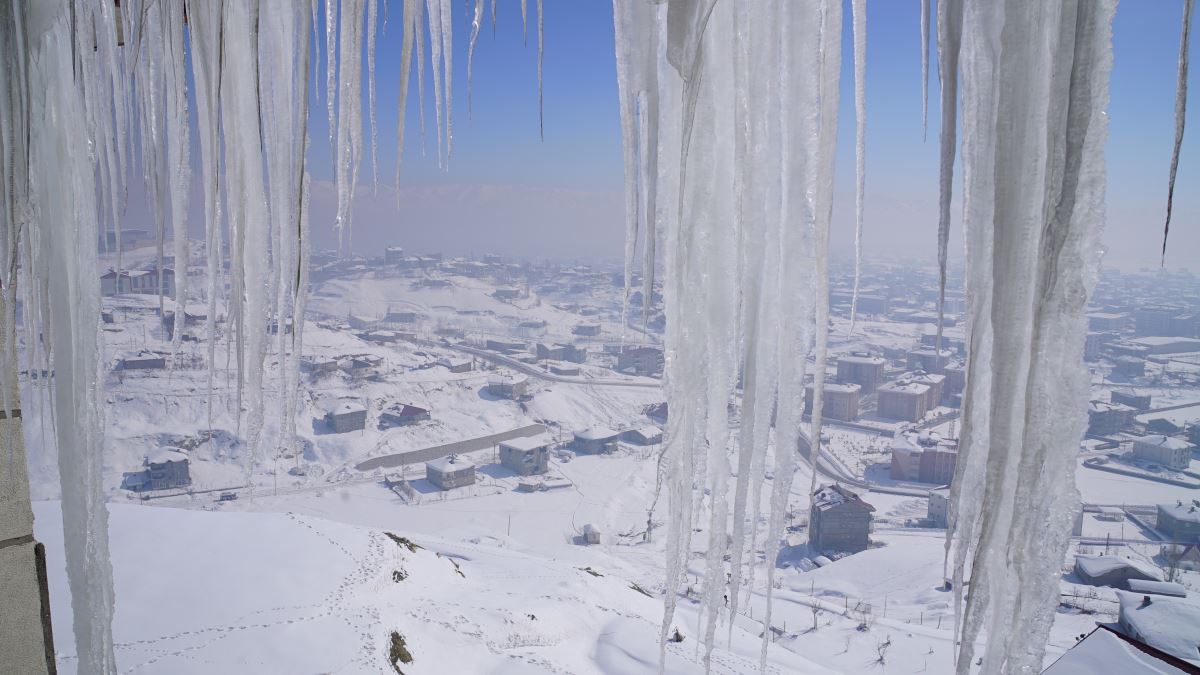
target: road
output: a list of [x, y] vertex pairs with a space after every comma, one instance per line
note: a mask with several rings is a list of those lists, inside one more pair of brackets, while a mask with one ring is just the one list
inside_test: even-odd
[[436, 446], [376, 457], [358, 463], [355, 467], [359, 472], [366, 472], [381, 468], [394, 468], [414, 463], [430, 461], [452, 454], [464, 453], [487, 449], [503, 441], [515, 438], [536, 436], [547, 432], [546, 428], [540, 424], [533, 424], [511, 430]]
[[503, 366], [541, 380], [563, 383], [585, 385], [653, 388], [662, 388], [662, 382], [655, 380], [632, 380], [559, 376], [530, 365], [491, 351], [458, 344], [440, 343], [417, 338], [413, 342], [431, 347], [447, 348], [474, 356], [494, 364]]

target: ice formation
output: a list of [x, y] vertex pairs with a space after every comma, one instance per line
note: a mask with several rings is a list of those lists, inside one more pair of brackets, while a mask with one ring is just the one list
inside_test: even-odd
[[[1099, 229], [1104, 216], [1106, 109], [1112, 56], [1110, 31], [1116, 0], [1039, 2], [966, 3], [962, 19], [963, 181], [968, 303], [968, 380], [964, 400], [959, 459], [951, 495], [955, 598], [962, 627], [957, 669], [965, 673], [974, 662], [976, 638], [986, 637], [981, 673], [1039, 672], [1058, 596], [1059, 576], [1079, 495], [1074, 488], [1075, 452], [1084, 429], [1089, 376], [1081, 361], [1086, 325], [1083, 311], [1099, 267]], [[963, 580], [969, 568], [970, 586], [962, 605]]]
[[1185, 0], [1184, 4], [1177, 72], [1176, 98], [1174, 111], [1175, 115], [1175, 131], [1168, 183], [1168, 191], [1162, 253], [1164, 264], [1172, 211], [1175, 183], [1184, 131], [1186, 112], [1189, 47], [1191, 22], [1194, 8], [1194, 0]]
[[[619, 0], [614, 3], [626, 176], [627, 280], [632, 278], [637, 239], [662, 239], [666, 320], [667, 386], [671, 410], [661, 468], [669, 499], [664, 640], [672, 625], [677, 591], [693, 555], [692, 532], [705, 532], [702, 619], [707, 664], [719, 620], [737, 612], [753, 573], [757, 541], [765, 548], [767, 617], [769, 624], [775, 563], [798, 449], [815, 465], [819, 450], [828, 311], [826, 266], [841, 62], [842, 3], [834, 1], [737, 3]], [[1082, 367], [1082, 311], [1096, 271], [1098, 223], [1103, 220], [1103, 157], [1112, 2], [976, 3], [948, 0], [938, 3], [938, 58], [942, 103], [938, 249], [942, 308], [956, 139], [958, 80], [963, 80], [963, 152], [971, 353], [957, 493], [983, 496], [983, 506], [955, 498], [954, 571], [958, 589], [968, 562], [974, 575], [963, 613], [960, 672], [974, 661], [974, 639], [987, 635], [984, 672], [1037, 670], [1053, 612], [1053, 600], [1073, 499], [1073, 451], [1081, 434], [1086, 371]], [[855, 2], [853, 8], [856, 82], [856, 231], [861, 222], [863, 166], [865, 3]], [[815, 358], [812, 427], [802, 435], [803, 394], [809, 354]], [[766, 532], [756, 530], [759, 491], [771, 490]], [[733, 439], [726, 406], [737, 403], [740, 374], [740, 428]], [[774, 479], [767, 488], [762, 478], [774, 445]], [[731, 607], [722, 606], [727, 574]], [[998, 144], [1000, 119], [1009, 135]]]
[[862, 239], [865, 191], [865, 144], [866, 106], [865, 84], [866, 50], [866, 13], [865, 0], [853, 0], [852, 5], [853, 38], [854, 44], [854, 75], [856, 132], [855, 151], [855, 170], [856, 174], [855, 191], [854, 275], [854, 279], [850, 317], [850, 332], [852, 333], [856, 316], [861, 276], [862, 250]]

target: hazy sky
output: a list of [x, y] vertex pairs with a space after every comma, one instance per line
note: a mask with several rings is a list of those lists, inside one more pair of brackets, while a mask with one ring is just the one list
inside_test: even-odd
[[[466, 60], [470, 3], [454, 0], [454, 152], [448, 172], [438, 169], [434, 147], [432, 77], [426, 72], [426, 152], [423, 156], [415, 84], [409, 99], [400, 209], [393, 193], [400, 40], [394, 22], [379, 40], [377, 54], [380, 190], [374, 194], [369, 158], [364, 158], [355, 214], [355, 249], [368, 254], [386, 244], [398, 244], [415, 251], [441, 250], [448, 254], [493, 252], [534, 257], [618, 257], [623, 247], [623, 179], [610, 0], [545, 0], [545, 141], [538, 140], [535, 1], [529, 0], [529, 44], [523, 44], [518, 0], [500, 0], [498, 27], [493, 37], [488, 8], [475, 55], [472, 115], [467, 108]], [[1115, 61], [1111, 85], [1107, 248], [1106, 263], [1126, 268], [1158, 264], [1173, 124], [1173, 105], [1182, 0], [1127, 0], [1119, 4], [1114, 29]], [[868, 114], [865, 246], [867, 256], [935, 256], [938, 116], [936, 74], [931, 71], [930, 140], [922, 142], [918, 0], [868, 2]], [[1200, 247], [1200, 122], [1192, 105], [1178, 178], [1168, 267], [1194, 266]], [[852, 240], [854, 131], [849, 7], [846, 3], [842, 104], [833, 245], [835, 256], [848, 254]], [[329, 245], [336, 202], [323, 88], [325, 57], [322, 43], [321, 70], [311, 104], [313, 225], [319, 244]], [[951, 250], [957, 253], [962, 243], [956, 224]], [[1189, 84], [1200, 93], [1196, 68]]]

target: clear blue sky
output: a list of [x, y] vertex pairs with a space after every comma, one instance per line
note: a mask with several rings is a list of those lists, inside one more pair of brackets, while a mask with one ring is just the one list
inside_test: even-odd
[[[489, 0], [475, 56], [472, 113], [468, 115], [466, 65], [471, 1], [454, 0], [454, 155], [448, 172], [438, 169], [434, 147], [432, 77], [426, 72], [426, 154], [422, 157], [415, 78], [409, 100], [401, 210], [391, 190], [395, 167], [395, 130], [399, 72], [399, 3], [393, 0], [387, 34], [380, 36], [377, 51], [380, 193], [372, 195], [370, 161], [364, 157], [355, 220], [355, 248], [366, 253], [390, 243], [454, 254], [492, 250], [509, 255], [602, 257], [620, 255], [623, 240], [621, 192], [623, 188], [611, 7], [609, 0], [545, 0], [545, 141], [539, 141], [536, 66], [536, 0], [529, 0], [529, 44], [523, 44], [519, 0], [500, 0], [498, 26], [493, 37]], [[1119, 5], [1114, 28], [1115, 61], [1110, 104], [1108, 263], [1126, 267], [1157, 264], [1173, 128], [1173, 102], [1182, 0], [1126, 0]], [[935, 75], [931, 72], [930, 140], [921, 142], [919, 0], [874, 0], [868, 3], [868, 129], [866, 254], [932, 257], [935, 250], [938, 105]], [[1199, 100], [1193, 101], [1178, 182], [1169, 266], [1192, 265], [1200, 248], [1200, 138]], [[847, 2], [842, 107], [833, 247], [835, 254], [846, 254], [851, 242], [853, 147], [850, 16]], [[311, 113], [314, 230], [320, 235], [331, 231], [334, 197], [324, 95], [324, 43]], [[1200, 92], [1199, 69], [1192, 68], [1192, 92]], [[956, 226], [952, 251], [961, 246]]]

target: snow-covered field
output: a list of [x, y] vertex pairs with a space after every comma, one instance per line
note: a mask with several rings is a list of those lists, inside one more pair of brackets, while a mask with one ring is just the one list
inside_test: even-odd
[[[317, 284], [304, 334], [304, 356], [315, 359], [373, 358], [379, 363], [356, 376], [342, 370], [302, 376], [293, 443], [272, 441], [252, 456], [238, 419], [236, 383], [225, 369], [215, 373], [210, 419], [205, 343], [182, 342], [173, 369], [112, 372], [106, 377], [108, 444], [105, 466], [117, 587], [116, 641], [122, 673], [388, 672], [394, 630], [413, 660], [400, 666], [403, 673], [655, 673], [664, 593], [664, 497], [657, 503], [651, 540], [644, 537], [655, 491], [657, 447], [622, 446], [611, 455], [553, 454], [550, 471], [565, 487], [534, 493], [519, 492], [517, 476], [497, 463], [494, 448], [467, 454], [479, 468], [477, 484], [443, 493], [427, 481], [420, 463], [386, 473], [403, 473], [416, 492], [406, 500], [383, 485], [385, 471], [358, 472], [363, 459], [467, 440], [541, 423], [558, 443], [591, 426], [623, 429], [647, 425], [646, 408], [664, 400], [655, 380], [617, 375], [602, 347], [621, 342], [619, 289], [596, 288], [582, 301], [562, 294], [498, 300], [489, 281], [449, 274], [450, 285], [435, 288], [371, 275]], [[953, 602], [943, 585], [944, 531], [910, 526], [927, 515], [924, 498], [869, 492], [862, 496], [876, 508], [872, 549], [806, 572], [804, 547], [785, 549], [776, 582], [768, 672], [952, 672]], [[486, 391], [496, 366], [440, 336], [449, 328], [473, 345], [493, 336], [588, 345], [591, 354], [578, 379], [530, 376], [528, 397], [517, 402]], [[56, 466], [40, 425], [27, 424], [38, 532], [49, 553], [57, 646], [63, 667], [72, 668], [73, 642], [63, 561]], [[106, 299], [115, 321], [104, 330], [107, 363], [146, 348], [171, 356], [154, 297]], [[766, 577], [761, 547], [755, 560], [757, 585], [735, 620], [730, 642], [719, 629], [713, 672], [756, 673]], [[1084, 503], [1139, 505], [1196, 497], [1193, 490], [1080, 467], [1077, 480]], [[140, 470], [145, 453], [162, 446], [182, 446], [189, 456], [193, 490], [143, 501], [121, 487], [124, 474]], [[668, 645], [668, 673], [701, 672], [696, 594], [704, 571], [703, 527], [695, 534], [688, 583], [675, 624], [685, 641]], [[832, 453], [854, 475], [874, 476], [889, 460], [890, 434], [831, 424], [826, 427]], [[861, 320], [850, 337], [847, 321], [836, 319], [833, 352], [872, 348], [910, 349], [920, 338], [921, 325]], [[342, 323], [352, 314], [378, 318], [388, 311], [415, 311], [417, 343], [378, 344], [360, 339]], [[1063, 608], [1057, 616], [1047, 660], [1057, 657], [1113, 605], [1101, 597], [1083, 610]], [[1115, 523], [1084, 515], [1083, 539], [1151, 540], [1134, 522]], [[266, 364], [264, 438], [279, 439], [279, 365], [272, 356]], [[349, 401], [367, 408], [365, 429], [333, 434], [322, 419], [327, 409]], [[380, 412], [398, 402], [429, 409], [432, 419], [401, 427], [380, 429]], [[789, 498], [795, 526], [805, 526], [810, 475], [802, 465]], [[437, 363], [444, 358], [472, 358], [475, 369], [455, 374]], [[1168, 388], [1152, 390], [1158, 402], [1176, 404], [1193, 400]], [[581, 338], [571, 332], [581, 322], [601, 324], [600, 336]], [[1113, 544], [1140, 556], [1154, 556], [1154, 544]], [[585, 525], [600, 532], [600, 544], [584, 545]], [[238, 491], [237, 501], [217, 503], [213, 492]], [[419, 548], [400, 546], [387, 533], [413, 541]], [[1114, 386], [1097, 377], [1097, 396]], [[950, 434], [953, 421], [932, 428]], [[216, 360], [226, 364], [223, 341]]]

